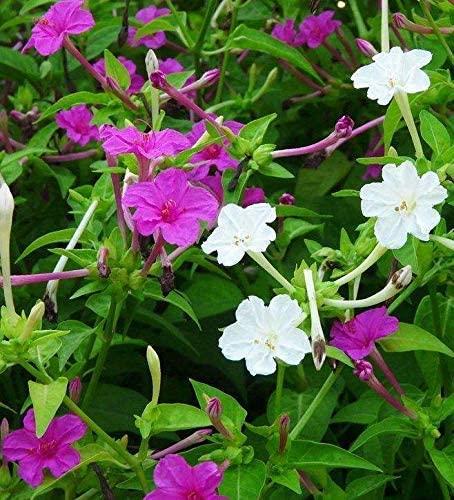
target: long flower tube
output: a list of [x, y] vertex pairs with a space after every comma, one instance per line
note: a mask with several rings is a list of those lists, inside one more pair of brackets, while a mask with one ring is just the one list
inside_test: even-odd
[[11, 274], [10, 257], [10, 240], [14, 207], [14, 199], [9, 187], [0, 174], [0, 255], [2, 276], [3, 276], [2, 280], [4, 283], [3, 289], [5, 302], [7, 309], [11, 312], [15, 312], [14, 299], [13, 301]]
[[[412, 32], [420, 34], [425, 34], [430, 35], [435, 34], [434, 29], [431, 27], [415, 23], [411, 21], [402, 13], [398, 12], [399, 13], [394, 13], [392, 17], [394, 26], [399, 29], [403, 29]], [[438, 27], [441, 34], [448, 35], [454, 33], [454, 27], [451, 26], [447, 27]]]
[[[20, 275], [11, 275], [11, 284], [16, 287], [21, 286], [35, 284], [45, 282], [49, 282], [53, 280], [62, 280], [79, 278], [89, 276], [89, 270], [84, 268], [75, 270], [67, 271], [45, 273], [41, 273]], [[0, 277], [0, 287], [4, 288], [4, 279]]]

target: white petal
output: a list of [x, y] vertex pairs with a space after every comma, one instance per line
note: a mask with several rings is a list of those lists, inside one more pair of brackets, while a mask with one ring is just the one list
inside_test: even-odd
[[276, 218], [276, 209], [267, 203], [258, 203], [249, 206], [244, 209], [246, 216], [258, 226], [267, 223], [273, 222]]
[[221, 210], [218, 217], [218, 226], [224, 227], [237, 230], [242, 227], [242, 222], [245, 209], [237, 205], [231, 203], [224, 206]]
[[410, 94], [420, 92], [427, 90], [430, 86], [430, 80], [427, 74], [423, 70], [416, 69], [411, 72], [408, 76], [405, 82], [402, 87], [406, 93]]
[[361, 88], [367, 88], [381, 81], [382, 81], [383, 75], [376, 63], [371, 63], [356, 70], [351, 77], [353, 84], [354, 88], [360, 89]]
[[226, 245], [217, 249], [217, 259], [220, 264], [226, 266], [231, 266], [235, 265], [241, 261], [245, 254], [244, 250], [238, 246], [232, 245]]
[[390, 88], [388, 87], [383, 86], [379, 87], [371, 87], [368, 92], [368, 97], [374, 100], [377, 100], [378, 104], [383, 106], [388, 105], [391, 101], [395, 94], [395, 89]]
[[311, 344], [306, 334], [300, 329], [293, 328], [289, 330], [279, 343], [275, 351], [275, 356], [290, 365], [295, 365], [299, 364], [306, 354], [311, 352]]
[[271, 241], [275, 241], [276, 235], [274, 229], [264, 224], [262, 227], [256, 229], [254, 233], [251, 235], [251, 239], [245, 242], [245, 247], [249, 250], [255, 252], [264, 252], [268, 247]]
[[250, 353], [254, 346], [254, 339], [249, 330], [236, 323], [235, 323], [225, 328], [223, 333], [219, 340], [218, 344], [223, 354], [227, 359], [236, 361], [245, 358]]
[[439, 212], [433, 208], [420, 206], [414, 210], [414, 215], [418, 226], [421, 232], [428, 234], [431, 230], [437, 226], [441, 218]]
[[258, 297], [254, 296], [249, 296], [248, 298], [243, 300], [238, 307], [235, 314], [236, 319], [243, 324], [251, 328], [257, 329], [257, 327], [263, 325], [266, 320], [267, 316], [266, 307], [262, 299]]
[[437, 174], [434, 172], [425, 172], [420, 179], [418, 190], [418, 202], [434, 205], [441, 203], [448, 195], [447, 191], [444, 187], [440, 185], [440, 181]]
[[403, 64], [408, 71], [413, 70], [411, 69], [421, 68], [430, 63], [432, 59], [432, 53], [426, 50], [418, 49], [414, 49], [407, 52], [403, 53]]
[[254, 376], [258, 374], [263, 375], [268, 375], [274, 373], [276, 369], [276, 364], [272, 355], [271, 351], [261, 348], [257, 348], [252, 351], [246, 359], [246, 366], [249, 372]]
[[407, 239], [407, 233], [403, 219], [398, 213], [394, 214], [391, 213], [389, 216], [378, 219], [374, 228], [375, 236], [380, 244], [389, 249], [397, 249], [402, 247], [405, 243]]
[[287, 329], [290, 327], [296, 327], [303, 321], [306, 316], [296, 300], [292, 299], [287, 294], [282, 294], [274, 297], [269, 304], [270, 319], [272, 323], [272, 327], [279, 335], [281, 330]]

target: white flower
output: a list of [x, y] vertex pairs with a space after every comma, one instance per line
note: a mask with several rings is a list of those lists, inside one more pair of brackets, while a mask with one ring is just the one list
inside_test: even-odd
[[355, 88], [368, 88], [367, 96], [373, 100], [377, 100], [378, 104], [386, 106], [397, 92], [404, 92], [408, 94], [420, 92], [428, 89], [430, 85], [430, 80], [426, 73], [420, 69], [431, 61], [432, 57], [431, 52], [425, 50], [415, 49], [404, 53], [400, 47], [394, 47], [388, 52], [383, 52], [378, 54], [373, 57], [374, 62], [368, 65], [361, 67], [352, 75], [351, 79]]
[[388, 249], [399, 249], [406, 243], [408, 233], [423, 241], [428, 241], [430, 231], [440, 222], [440, 214], [432, 207], [442, 202], [447, 196], [447, 190], [440, 185], [439, 178], [435, 172], [427, 172], [419, 178], [415, 166], [409, 161], [405, 161], [399, 166], [392, 164], [385, 165], [382, 170], [383, 182], [371, 183], [362, 187], [360, 193], [362, 214], [367, 217], [378, 217], [375, 226], [375, 234], [379, 243]]
[[266, 203], [259, 203], [243, 208], [234, 204], [228, 204], [221, 209], [218, 219], [218, 226], [202, 245], [203, 251], [208, 254], [217, 251], [217, 259], [219, 263], [228, 266], [236, 265], [243, 257], [246, 252], [264, 252], [267, 248], [271, 241], [274, 241], [276, 237], [276, 232], [266, 224], [276, 219], [276, 212], [275, 208]]
[[253, 375], [261, 374], [266, 375], [274, 373], [276, 369], [275, 357], [290, 365], [298, 365], [303, 358], [305, 354], [311, 352], [311, 346], [307, 336], [298, 326], [306, 316], [299, 306], [297, 301], [292, 299], [287, 295], [278, 295], [271, 300], [269, 306], [265, 306], [264, 302], [256, 296], [251, 296], [241, 302], [236, 312], [236, 322], [225, 328], [219, 342], [223, 355], [228, 359], [237, 361], [244, 358], [249, 372]]

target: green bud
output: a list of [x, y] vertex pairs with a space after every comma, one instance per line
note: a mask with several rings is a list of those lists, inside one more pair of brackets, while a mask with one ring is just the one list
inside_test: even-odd
[[129, 275], [129, 278], [128, 285], [131, 290], [135, 290], [140, 289], [143, 285], [145, 281], [145, 279], [141, 274], [139, 270], [135, 271]]
[[152, 399], [151, 404], [157, 404], [159, 399], [161, 383], [161, 371], [160, 360], [158, 355], [154, 349], [149, 345], [146, 352], [146, 357], [148, 365], [152, 380], [152, 384], [153, 388], [152, 393]]
[[253, 160], [260, 166], [266, 166], [270, 164], [273, 160], [271, 154], [275, 149], [275, 145], [271, 144], [262, 144], [254, 151], [253, 156]]
[[10, 485], [11, 481], [11, 476], [8, 467], [4, 465], [3, 464], [0, 468], [0, 488], [5, 488], [5, 489]]
[[238, 158], [242, 158], [245, 156], [250, 156], [253, 154], [254, 148], [251, 141], [238, 136], [236, 136], [232, 143], [230, 151], [234, 156]]
[[24, 342], [30, 339], [32, 335], [34, 330], [40, 329], [43, 316], [45, 311], [45, 307], [44, 302], [38, 301], [35, 305], [31, 310], [28, 318], [26, 322], [23, 330], [19, 338], [20, 342]]

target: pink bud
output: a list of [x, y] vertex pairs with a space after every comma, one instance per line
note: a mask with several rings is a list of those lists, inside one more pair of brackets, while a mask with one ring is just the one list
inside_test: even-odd
[[372, 57], [378, 53], [378, 52], [372, 44], [368, 41], [363, 39], [357, 38], [356, 41], [357, 48], [361, 51], [360, 52], [369, 57]]
[[290, 426], [290, 418], [288, 414], [282, 414], [279, 419], [279, 453], [282, 454], [284, 453], [287, 443]]
[[6, 438], [9, 433], [9, 423], [7, 419], [5, 418], [3, 418], [0, 425], [0, 444]]
[[288, 193], [284, 193], [280, 196], [279, 201], [279, 203], [283, 205], [294, 205], [295, 203], [295, 198], [292, 194]]
[[80, 377], [76, 377], [70, 381], [69, 384], [69, 395], [72, 401], [73, 401], [77, 404], [80, 400], [80, 398], [82, 390], [82, 385]]
[[392, 18], [394, 26], [400, 29], [404, 29], [407, 25], [408, 24], [408, 20], [405, 15], [399, 12], [392, 14]]
[[372, 364], [364, 360], [359, 360], [355, 362], [355, 368], [353, 372], [355, 376], [357, 376], [360, 380], [364, 381], [368, 381], [373, 375], [373, 369]]
[[216, 397], [214, 397], [209, 399], [207, 404], [206, 411], [211, 420], [217, 420], [221, 417], [223, 410], [221, 401]]
[[349, 116], [345, 115], [344, 114], [337, 122], [335, 126], [335, 131], [336, 135], [340, 138], [346, 138], [350, 136], [352, 132], [354, 126], [354, 122]]
[[160, 90], [165, 90], [167, 87], [167, 82], [165, 74], [161, 71], [157, 70], [150, 74], [149, 78], [152, 85], [154, 87]]
[[204, 73], [201, 77], [200, 82], [204, 85], [208, 85], [206, 86], [212, 85], [218, 81], [221, 73], [219, 69], [215, 68]]

